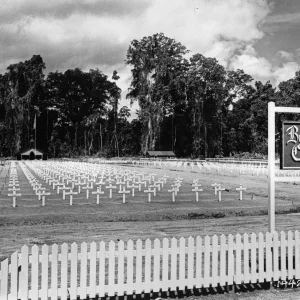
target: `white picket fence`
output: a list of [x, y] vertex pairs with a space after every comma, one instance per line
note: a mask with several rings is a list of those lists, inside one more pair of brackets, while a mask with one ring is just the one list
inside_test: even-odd
[[293, 232], [289, 231], [287, 235], [283, 232], [271, 234], [267, 233], [236, 235], [206, 237], [171, 239], [138, 241], [99, 243], [82, 243], [80, 247], [74, 242], [70, 247], [66, 244], [39, 247], [35, 244], [30, 250], [27, 246], [23, 246], [20, 253], [16, 252], [12, 254], [10, 258], [1, 262], [0, 285], [0, 299], [49, 299], [75, 299], [79, 297], [83, 299], [90, 298], [107, 296], [136, 294], [172, 290], [222, 286], [245, 283], [253, 283], [283, 279], [300, 278], [300, 239], [298, 231]]

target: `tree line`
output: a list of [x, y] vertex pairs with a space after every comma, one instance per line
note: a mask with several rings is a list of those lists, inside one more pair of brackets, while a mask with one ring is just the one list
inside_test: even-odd
[[[127, 51], [125, 63], [131, 67], [131, 81], [127, 96], [132, 102], [137, 101], [139, 106], [136, 119], [130, 120], [130, 110], [127, 106], [120, 107], [121, 90], [118, 86], [118, 72], [114, 71], [110, 78], [98, 69], [91, 69], [87, 73], [78, 68], [44, 74], [46, 67], [41, 55], [33, 55], [31, 59], [8, 66], [5, 73], [0, 75], [0, 156], [12, 156], [29, 147], [35, 133], [33, 129], [36, 115], [36, 137], [37, 148], [47, 152], [49, 157], [72, 157], [82, 155], [95, 155], [107, 157], [118, 156], [135, 156], [143, 154], [150, 150], [173, 150], [177, 156], [194, 158], [235, 155], [241, 153], [249, 153], [257, 156], [267, 154], [267, 103], [272, 101], [281, 106], [300, 106], [300, 72], [296, 72], [295, 77], [280, 83], [278, 87], [273, 87], [270, 82], [263, 83], [259, 81], [253, 82], [253, 78], [242, 70], [226, 70], [216, 59], [197, 54], [191, 55], [184, 45], [160, 33], [131, 42]], [[283, 119], [295, 119], [298, 115], [288, 114], [276, 115], [278, 133]]]

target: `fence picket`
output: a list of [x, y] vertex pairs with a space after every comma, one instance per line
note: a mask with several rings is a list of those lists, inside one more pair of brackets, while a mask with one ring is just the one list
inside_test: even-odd
[[0, 299], [3, 300], [8, 300], [8, 280], [9, 268], [8, 259], [5, 259], [5, 260], [1, 262], [1, 276], [0, 293]]
[[151, 240], [149, 239], [147, 239], [145, 243], [145, 282], [144, 289], [145, 293], [149, 293], [151, 289], [151, 284], [150, 286], [151, 278], [151, 247], [152, 249]]
[[226, 284], [227, 280], [227, 274], [226, 270], [227, 268], [226, 251], [226, 239], [225, 235], [221, 235], [220, 240], [220, 249], [222, 250], [220, 253], [220, 285], [223, 286]]
[[10, 287], [11, 285], [10, 294], [10, 299], [17, 299], [18, 297], [18, 253], [16, 250], [11, 256], [11, 279], [10, 277], [11, 282]]
[[233, 236], [230, 234], [229, 233], [228, 240], [228, 276], [227, 283], [228, 285], [232, 285], [233, 284], [234, 270], [234, 264], [233, 247], [234, 249], [233, 242]]
[[293, 279], [294, 272], [293, 267], [293, 233], [290, 231], [288, 231], [288, 244], [287, 242], [288, 248], [288, 279]]
[[101, 241], [100, 243], [99, 256], [99, 289], [98, 291], [99, 297], [104, 297], [105, 295], [105, 242]]
[[219, 268], [218, 259], [218, 238], [215, 234], [212, 239], [212, 286], [217, 286], [218, 282], [218, 266]]
[[273, 275], [272, 266], [273, 261], [272, 260], [272, 251], [271, 247], [272, 243], [272, 234], [270, 233], [266, 233], [266, 281], [271, 281]]
[[[241, 284], [241, 250], [242, 246], [241, 245], [241, 236], [242, 235], [238, 234], [236, 236], [236, 263], [235, 280], [235, 284]], [[221, 250], [222, 252], [222, 247]]]
[[134, 249], [132, 240], [129, 240], [127, 243], [127, 293], [130, 294], [133, 292], [133, 249]]
[[68, 245], [65, 243], [64, 243], [61, 248], [62, 255], [61, 256], [61, 300], [67, 300], [68, 296]]
[[249, 237], [247, 233], [243, 235], [243, 257], [244, 263], [243, 278], [243, 282], [246, 284], [250, 282], [249, 265]]
[[118, 296], [121, 296], [124, 292], [124, 241], [120, 240], [118, 243], [118, 282], [118, 288], [117, 292]]
[[188, 272], [187, 277], [187, 287], [188, 289], [192, 289], [194, 285], [194, 247], [194, 239], [193, 237], [189, 237], [188, 240], [188, 264], [187, 268]]
[[197, 288], [201, 288], [203, 283], [202, 272], [202, 238], [198, 236], [196, 239], [196, 279], [195, 283], [197, 284], [196, 287]]
[[177, 239], [173, 237], [171, 240], [171, 272], [170, 274], [171, 278], [171, 282], [170, 286], [171, 290], [176, 290], [177, 284]]
[[186, 269], [185, 268], [185, 258], [186, 260], [185, 245], [186, 241], [185, 238], [181, 237], [179, 240], [179, 282], [178, 287], [180, 290], [184, 290], [186, 285], [185, 274]]
[[253, 233], [251, 235], [251, 284], [256, 283], [257, 279], [257, 252], [256, 239], [256, 235], [257, 234]]
[[[115, 243], [114, 241], [110, 241], [109, 243], [109, 247], [108, 254], [109, 252], [108, 270], [108, 296], [113, 296], [115, 291], [114, 290], [115, 269]], [[127, 262], [127, 270], [129, 266]], [[127, 285], [128, 283], [128, 277], [127, 279]], [[127, 290], [128, 293], [131, 291]]]
[[28, 298], [28, 279], [29, 259], [29, 251], [28, 246], [24, 245], [21, 250], [21, 262], [20, 260], [21, 265], [20, 282], [19, 286], [20, 288], [20, 298], [23, 300], [27, 300]]
[[71, 273], [70, 288], [70, 297], [71, 299], [75, 299], [77, 298], [78, 290], [77, 278], [78, 276], [78, 246], [76, 243], [72, 243], [71, 248], [71, 268], [70, 275]]
[[49, 267], [49, 248], [47, 245], [43, 245], [42, 248], [41, 271], [42, 269], [41, 284], [41, 300], [48, 300], [48, 293]]
[[81, 245], [81, 250], [80, 255], [81, 253], [80, 270], [80, 291], [79, 296], [80, 294], [80, 299], [84, 299], [86, 298], [87, 290], [87, 243], [83, 242]]
[[265, 278], [264, 273], [264, 238], [262, 233], [260, 232], [258, 235], [258, 280], [259, 282], [263, 282]]
[[160, 289], [161, 288], [160, 283], [160, 269], [161, 271], [160, 264], [160, 256], [161, 258], [160, 251], [161, 247], [160, 245], [160, 241], [159, 239], [155, 239], [154, 242], [154, 250], [153, 254], [154, 258], [153, 273], [153, 290], [154, 292], [158, 292]]
[[278, 238], [278, 234], [276, 231], [273, 235], [273, 281], [277, 281], [279, 278], [279, 262], [278, 251], [279, 245]]
[[96, 264], [97, 248], [97, 244], [94, 242], [91, 243], [90, 252], [90, 272], [89, 277], [90, 275], [89, 282], [89, 297], [91, 298], [95, 298], [96, 294]]
[[52, 246], [51, 253], [51, 300], [57, 300], [58, 294], [58, 248], [57, 244], [53, 244]]
[[136, 241], [136, 283], [135, 290], [136, 294], [140, 294], [142, 291], [142, 250], [143, 244], [142, 246], [142, 242], [140, 239]]
[[300, 261], [299, 257], [300, 253], [300, 245], [299, 232], [297, 229], [295, 232], [295, 264], [295, 278], [298, 279], [300, 278]]
[[168, 278], [169, 268], [169, 252], [168, 254], [169, 246], [169, 240], [166, 238], [164, 238], [163, 241], [163, 246], [162, 263], [162, 290], [164, 290], [165, 292], [167, 285], [168, 287], [168, 282], [169, 276]]
[[204, 240], [204, 282], [203, 286], [208, 288], [211, 282], [210, 277], [210, 264], [211, 266], [210, 259], [210, 237], [208, 236], [206, 236]]
[[281, 267], [280, 278], [283, 280], [285, 280], [287, 276], [286, 269], [286, 236], [285, 232], [282, 231], [280, 234], [280, 255]]
[[31, 266], [31, 293], [30, 298], [33, 300], [37, 300], [38, 298], [38, 292], [39, 284], [38, 286], [39, 266], [39, 250], [37, 245], [35, 245], [32, 247], [32, 251], [31, 258], [32, 259]]

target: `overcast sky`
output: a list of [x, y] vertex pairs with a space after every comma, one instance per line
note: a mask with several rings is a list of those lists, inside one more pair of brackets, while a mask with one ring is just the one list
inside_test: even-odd
[[4, 73], [8, 65], [29, 59], [35, 54], [41, 55], [47, 67], [46, 73], [54, 70], [62, 71], [77, 67], [87, 71], [92, 68], [98, 68], [111, 78], [113, 70], [117, 70], [121, 77], [117, 84], [122, 88], [122, 105], [129, 105], [128, 101], [124, 100], [130, 81], [130, 67], [125, 67], [126, 52], [131, 41], [161, 32], [186, 46], [193, 53], [200, 53], [208, 57], [215, 57], [228, 69], [242, 69], [256, 79], [265, 82], [269, 80], [275, 85], [294, 76], [296, 71], [300, 69], [300, 0], [275, 0], [271, 1], [257, 0], [0, 0], [0, 73]]

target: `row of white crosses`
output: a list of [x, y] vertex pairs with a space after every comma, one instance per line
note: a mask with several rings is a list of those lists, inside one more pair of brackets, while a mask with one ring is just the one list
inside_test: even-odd
[[[59, 189], [63, 189], [63, 198], [66, 194], [70, 194], [70, 201], [72, 201], [71, 195], [75, 193], [81, 193], [81, 187], [83, 185], [82, 189], [86, 189], [87, 198], [89, 198], [89, 190], [93, 190], [94, 185], [98, 186], [96, 191], [92, 191], [92, 194], [97, 194], [97, 202], [99, 205], [99, 196], [105, 192], [100, 188], [103, 186], [109, 190], [109, 198], [112, 198], [112, 190], [117, 188], [118, 185], [119, 187], [118, 193], [123, 195], [123, 203], [126, 203], [126, 194], [129, 194], [131, 188], [132, 196], [134, 197], [135, 188], [139, 188], [141, 192], [141, 185], [153, 182], [156, 185], [155, 192], [156, 190], [158, 182], [154, 182], [154, 176], [157, 174], [151, 174], [147, 177], [144, 173], [138, 174], [135, 172], [126, 171], [120, 168], [109, 168], [98, 165], [80, 163], [66, 164], [67, 163], [58, 165], [54, 163], [54, 164], [44, 167], [42, 172], [45, 180], [55, 185]], [[66, 189], [71, 189], [69, 193], [65, 191], [65, 186], [59, 187], [59, 181], [63, 181], [67, 179], [72, 182], [72, 189], [74, 185], [78, 185], [78, 192], [73, 192], [70, 187], [66, 187]], [[76, 176], [83, 180], [83, 182], [76, 182]]]
[[[221, 192], [225, 190], [225, 188], [223, 188], [222, 189], [221, 184], [220, 184], [215, 181], [215, 183], [210, 185], [214, 188], [215, 194], [216, 196], [218, 192], [218, 201], [221, 201]], [[242, 186], [242, 185], [241, 183], [239, 188], [236, 188], [237, 192], [238, 190], [240, 194], [239, 200], [242, 200], [243, 199], [243, 195], [242, 194], [245, 189], [246, 191], [246, 188]]]
[[9, 190], [8, 196], [13, 198], [13, 207], [15, 207], [17, 206], [16, 201], [16, 197], [22, 196], [20, 195], [22, 194], [17, 192], [20, 191], [18, 176], [15, 162], [13, 160], [11, 163], [10, 170], [8, 188], [8, 192]]
[[[45, 206], [46, 204], [46, 196], [49, 196], [50, 194], [43, 185], [31, 172], [25, 163], [21, 162], [19, 162], [19, 164], [24, 174], [28, 180], [35, 194], [38, 196], [38, 200], [42, 200], [42, 206]], [[32, 170], [35, 172], [37, 172], [36, 171], [33, 165], [31, 165]]]

